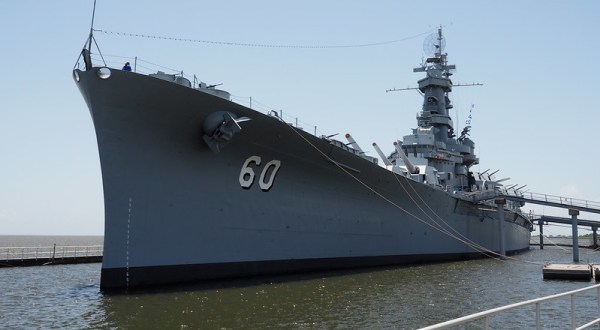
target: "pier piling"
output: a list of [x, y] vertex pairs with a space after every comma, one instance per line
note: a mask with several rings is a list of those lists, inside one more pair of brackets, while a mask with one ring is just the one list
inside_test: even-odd
[[579, 214], [579, 210], [575, 209], [569, 209], [569, 215], [571, 215], [572, 219], [572, 226], [573, 248], [573, 261], [575, 262], [579, 262], [579, 257], [578, 236], [578, 224], [577, 217]]
[[544, 247], [544, 245], [543, 238], [544, 238], [543, 229], [544, 221], [541, 220], [537, 223], [539, 223], [540, 233], [539, 238], [540, 236], [540, 249], [541, 251]]
[[497, 198], [496, 197], [495, 202], [497, 206], [498, 213], [499, 229], [499, 243], [500, 249], [499, 253], [503, 256], [506, 256], [505, 241], [504, 207], [506, 203], [506, 199], [502, 198]]

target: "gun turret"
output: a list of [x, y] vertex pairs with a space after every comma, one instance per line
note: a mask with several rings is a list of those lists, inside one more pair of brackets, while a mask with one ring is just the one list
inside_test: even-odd
[[394, 142], [394, 146], [396, 149], [399, 155], [402, 159], [407, 168], [408, 172], [412, 174], [418, 174], [419, 172], [419, 168], [415, 167], [408, 159], [401, 147], [401, 142], [397, 141], [398, 142]]
[[353, 138], [348, 132], [345, 136], [346, 138], [349, 142], [348, 144], [352, 146], [354, 149], [358, 150], [361, 155], [365, 154], [364, 152]]
[[381, 150], [376, 143], [373, 143], [372, 145], [386, 166], [392, 165], [391, 161], [387, 158]]

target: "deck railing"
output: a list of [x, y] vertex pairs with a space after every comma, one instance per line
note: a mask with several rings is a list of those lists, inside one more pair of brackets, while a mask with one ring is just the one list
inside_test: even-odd
[[[566, 297], [570, 297], [571, 304], [570, 308], [571, 324], [571, 329], [586, 329], [596, 324], [600, 324], [600, 283], [589, 287], [535, 299], [508, 305], [469, 315], [437, 324], [422, 328], [420, 330], [446, 329], [473, 322], [483, 320], [483, 329], [489, 329], [491, 317], [499, 313], [508, 311], [517, 308], [529, 305], [535, 305], [536, 311], [536, 329], [542, 329], [541, 310], [541, 304], [548, 301]], [[596, 290], [598, 306], [597, 305], [598, 318], [579, 327], [576, 326], [576, 295], [590, 290]]]
[[[94, 66], [105, 66], [116, 69], [120, 69], [125, 62], [130, 62], [132, 67], [132, 71], [138, 73], [147, 75], [156, 73], [160, 71], [189, 79], [195, 89], [201, 82], [196, 75], [187, 74], [181, 70], [168, 67], [148, 61], [137, 56], [132, 57], [130, 56], [110, 55], [106, 54], [101, 57], [97, 54], [92, 54], [92, 62]], [[246, 96], [230, 95], [231, 101], [255, 110], [275, 117], [297, 128], [302, 129], [315, 136], [326, 135], [324, 132], [320, 132], [316, 125], [304, 122], [297, 117], [284, 112], [280, 109], [276, 111], [277, 107], [273, 107], [263, 103], [250, 96]], [[80, 57], [75, 65], [75, 68], [84, 69], [84, 60]]]
[[0, 247], [0, 260], [14, 260], [18, 259], [22, 260], [29, 259], [58, 259], [65, 258], [88, 257], [95, 257], [103, 255], [103, 245], [73, 246], [61, 246], [53, 245], [55, 246], [37, 247]]

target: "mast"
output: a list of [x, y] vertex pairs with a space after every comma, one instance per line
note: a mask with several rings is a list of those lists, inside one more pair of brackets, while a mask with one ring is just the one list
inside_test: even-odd
[[423, 127], [435, 126], [439, 131], [436, 137], [438, 141], [447, 141], [453, 133], [453, 124], [449, 114], [449, 109], [453, 108], [448, 95], [452, 90], [453, 84], [449, 77], [453, 74], [449, 71], [456, 69], [456, 65], [449, 65], [447, 61], [447, 53], [443, 52], [445, 45], [445, 40], [442, 33], [442, 28], [440, 27], [437, 34], [432, 35], [425, 41], [424, 48], [425, 52], [430, 55], [425, 61], [421, 67], [413, 69], [413, 72], [426, 72], [426, 77], [418, 81], [418, 88], [423, 93], [424, 97], [423, 105], [421, 114], [418, 118], [418, 126]]
[[92, 52], [91, 51], [93, 35], [93, 31], [95, 14], [96, 4], [96, 0], [94, 0], [93, 11], [92, 15], [90, 32], [88, 40], [88, 51]]
[[403, 137], [403, 143], [395, 146], [397, 150], [396, 161], [402, 161], [406, 167], [407, 171], [414, 174], [418, 168], [414, 164], [424, 167], [426, 182], [461, 191], [470, 191], [474, 183], [474, 177], [469, 170], [470, 166], [477, 164], [478, 160], [474, 153], [475, 144], [468, 137], [468, 126], [457, 140], [450, 112], [453, 107], [449, 95], [454, 87], [463, 86], [481, 86], [481, 84], [454, 84], [450, 78], [457, 66], [448, 63], [447, 54], [444, 50], [446, 41], [440, 25], [437, 31], [426, 38], [423, 48], [426, 57], [420, 67], [414, 68], [412, 72], [422, 72], [426, 75], [418, 81], [418, 87], [411, 88], [391, 89], [385, 92], [417, 89], [423, 97], [422, 109], [417, 115], [417, 128], [413, 129], [413, 133]]
[[[94, 29], [94, 24], [96, 5], [96, 0], [94, 1], [91, 24], [90, 31], [88, 39], [84, 45], [81, 53], [80, 58], [82, 57], [87, 71], [91, 70], [93, 67], [91, 56], [92, 42], [96, 43], [96, 47], [104, 65], [106, 65], [106, 62], [95, 40], [93, 35]], [[77, 67], [77, 62], [76, 65]]]

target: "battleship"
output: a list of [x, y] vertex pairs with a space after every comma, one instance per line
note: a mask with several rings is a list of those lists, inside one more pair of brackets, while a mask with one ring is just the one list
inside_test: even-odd
[[[457, 136], [449, 111], [453, 106], [449, 96], [454, 86], [451, 77], [456, 67], [449, 64], [444, 50], [445, 40], [441, 28], [429, 38], [431, 53], [414, 72], [425, 74], [416, 87], [424, 97], [413, 133], [395, 142], [393, 152], [386, 156], [376, 143], [371, 144], [379, 157], [370, 157], [348, 133], [346, 142], [310, 133], [284, 121], [276, 112], [262, 113], [232, 101], [229, 92], [178, 75], [161, 72], [146, 74], [91, 63], [92, 33], [73, 71], [73, 78], [89, 109], [96, 133], [103, 184], [105, 219], [104, 248], [101, 273], [101, 290], [109, 290], [269, 275], [455, 260], [516, 253], [529, 248], [532, 225], [517, 203], [509, 201], [499, 206], [490, 198], [504, 189], [502, 181], [487, 171], [479, 173], [472, 170], [479, 161], [467, 127]], [[500, 212], [504, 213], [504, 223], [498, 221]]]

